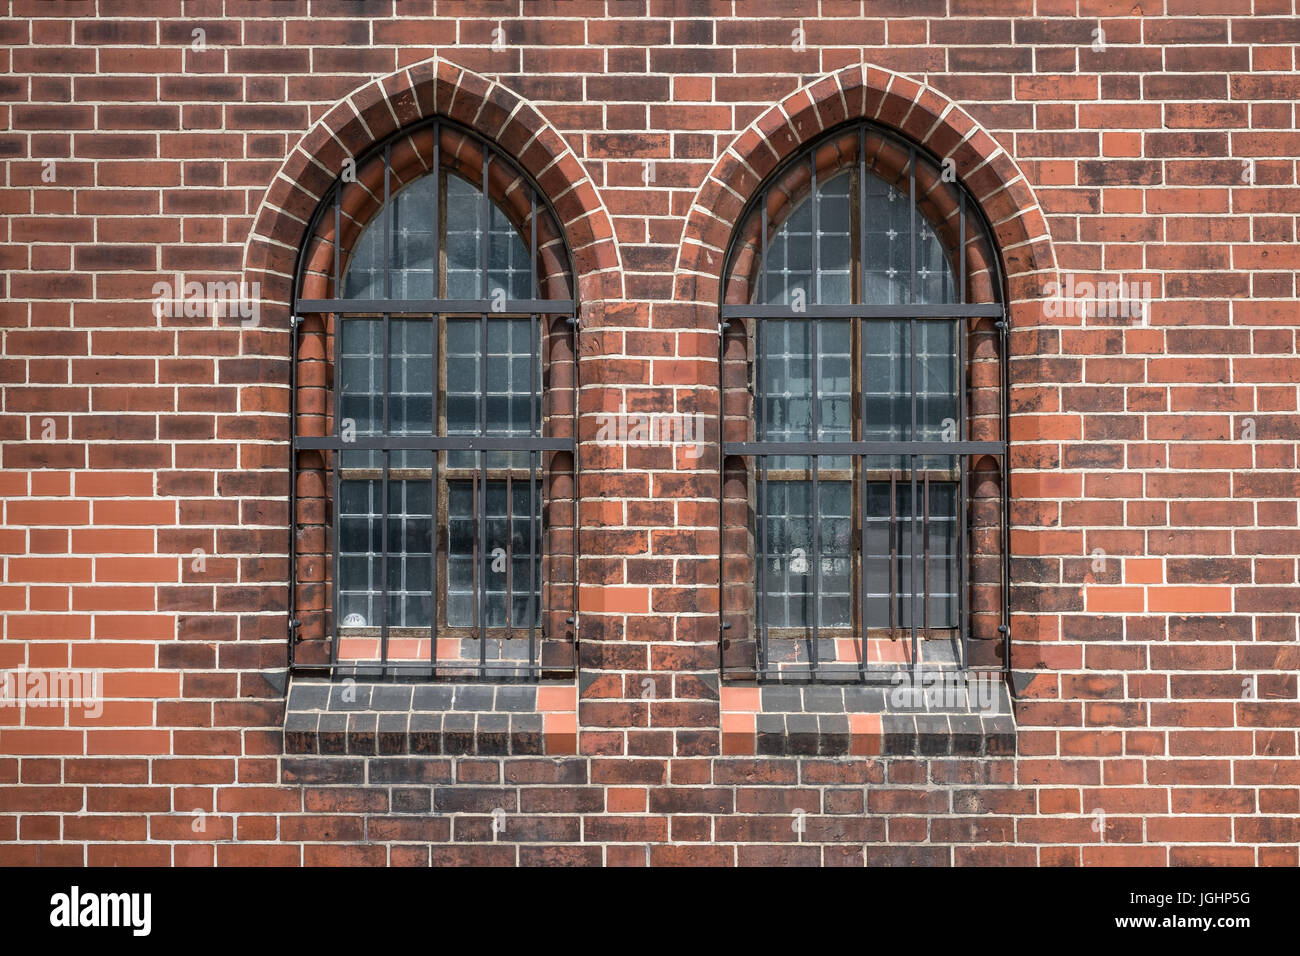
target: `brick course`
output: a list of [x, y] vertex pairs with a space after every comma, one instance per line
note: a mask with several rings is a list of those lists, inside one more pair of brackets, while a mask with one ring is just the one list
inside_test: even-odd
[[[1141, 9], [1105, 0], [764, 0], [379, 3], [190, 3], [10, 3], [0, 29], [5, 298], [2, 303], [0, 669], [103, 668], [104, 715], [0, 706], [0, 862], [29, 864], [1076, 864], [1300, 864], [1297, 409], [1298, 24], [1291, 0], [1156, 0]], [[718, 415], [718, 309], [726, 244], [758, 182], [822, 130], [853, 118], [871, 118], [953, 163], [994, 229], [1009, 302], [1014, 753], [925, 757], [866, 748], [843, 756], [744, 756], [723, 745], [752, 702], [725, 706], [718, 680], [718, 435], [697, 460], [664, 449], [597, 446], [598, 415], [624, 407]], [[579, 298], [579, 671], [576, 700], [548, 703], [558, 748], [539, 756], [413, 753], [364, 755], [286, 751], [290, 284], [306, 221], [344, 161], [388, 133], [438, 113], [490, 138], [538, 180], [568, 235]], [[260, 282], [260, 322], [153, 314], [154, 283], [184, 280]], [[1112, 316], [1061, 308], [1046, 286], [1121, 281], [1151, 284], [1149, 314]], [[863, 735], [882, 733], [876, 714], [852, 713]]]

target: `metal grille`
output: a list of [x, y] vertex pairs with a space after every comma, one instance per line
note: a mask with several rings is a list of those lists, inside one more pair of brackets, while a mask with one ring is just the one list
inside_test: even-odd
[[[939, 166], [912, 146], [870, 123], [833, 132], [769, 179], [752, 202], [729, 252], [724, 289], [742, 289], [747, 301], [724, 301], [722, 363], [726, 374], [728, 335], [744, 344], [752, 420], [722, 420], [724, 481], [743, 480], [749, 501], [748, 562], [724, 559], [723, 586], [737, 594], [736, 568], [752, 570], [744, 600], [723, 601], [721, 651], [724, 677], [856, 681], [924, 668], [1006, 667], [1007, 645], [1005, 314], [1000, 302], [968, 302], [968, 232], [992, 251], [987, 226], [959, 183], [947, 184]], [[985, 335], [997, 352], [996, 435], [971, 440], [968, 339]], [[994, 663], [986, 652], [971, 661], [971, 561], [990, 557], [998, 567], [997, 581], [989, 582], [987, 560], [981, 566], [981, 594], [997, 591]], [[971, 480], [975, 462], [996, 462], [1001, 498], [996, 533], [973, 542]], [[954, 209], [942, 229], [957, 241], [946, 245], [920, 208], [918, 172], [926, 190], [948, 190]], [[897, 157], [898, 177], [891, 183], [877, 175], [867, 156], [889, 150]], [[818, 169], [819, 146], [835, 142], [841, 162]], [[731, 282], [742, 260], [753, 266], [748, 279]], [[756, 249], [738, 248], [757, 228]], [[1001, 278], [993, 274], [994, 299], [1000, 298]], [[989, 601], [980, 599], [981, 618], [988, 618]], [[730, 526], [724, 499], [723, 541]], [[844, 155], [856, 132], [856, 155]]]
[[[322, 437], [296, 434], [299, 334], [294, 334], [293, 488], [296, 495], [299, 452], [320, 452], [329, 473], [329, 671], [368, 678], [534, 679], [573, 671], [575, 660], [576, 515], [569, 506], [567, 555], [550, 555], [547, 486], [563, 455], [565, 475], [577, 465], [571, 425], [555, 436], [554, 421], [576, 408], [576, 362], [564, 388], [573, 393], [559, 401], [551, 394], [543, 352], [562, 336], [571, 357], [575, 300], [542, 297], [554, 278], [542, 274], [538, 221], [563, 242], [558, 222], [533, 183], [491, 145], [461, 127], [436, 119], [396, 134], [357, 162], [355, 178], [337, 180], [317, 211], [307, 235], [329, 235], [328, 298], [295, 298], [295, 331], [306, 316], [318, 316], [331, 331], [333, 433]], [[348, 190], [368, 189], [377, 208], [346, 251]], [[393, 154], [421, 148], [418, 176], [394, 168]], [[492, 194], [503, 182], [514, 206], [513, 222]], [[300, 296], [309, 250], [299, 256], [294, 290]], [[456, 137], [455, 156], [444, 156], [443, 134]], [[574, 289], [565, 248], [563, 288]], [[568, 554], [573, 566], [553, 574]], [[292, 636], [290, 662], [294, 666], [297, 635]], [[300, 624], [291, 607], [291, 632]]]

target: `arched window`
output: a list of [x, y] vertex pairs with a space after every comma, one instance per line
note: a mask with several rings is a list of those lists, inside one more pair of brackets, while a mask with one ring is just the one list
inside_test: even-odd
[[533, 183], [486, 140], [440, 119], [401, 132], [342, 170], [313, 217], [296, 275], [294, 380], [295, 662], [355, 675], [511, 679], [571, 669], [575, 545], [572, 497], [576, 373], [572, 326], [575, 308], [569, 255], [558, 222]]
[[769, 177], [742, 217], [728, 253], [723, 298], [724, 454], [723, 669], [727, 675], [851, 680], [913, 668], [997, 667], [1005, 658], [1005, 442], [1003, 314], [994, 248], [978, 209], [953, 178], [918, 149], [869, 124], [856, 124], [825, 136]]

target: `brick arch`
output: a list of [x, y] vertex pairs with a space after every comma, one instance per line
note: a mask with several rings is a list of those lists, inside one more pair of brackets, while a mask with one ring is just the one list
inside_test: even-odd
[[459, 123], [487, 139], [529, 174], [553, 207], [565, 233], [572, 256], [579, 304], [585, 309], [599, 302], [622, 299], [622, 272], [611, 219], [590, 177], [568, 144], [533, 105], [498, 83], [439, 58], [431, 58], [365, 84], [333, 106], [295, 145], [277, 171], [258, 208], [244, 253], [244, 279], [261, 283], [262, 301], [287, 306], [292, 301], [295, 264], [312, 216], [349, 158], [358, 159], [369, 147], [401, 129], [428, 117], [442, 116]]
[[1004, 149], [964, 110], [932, 89], [902, 75], [874, 66], [858, 63], [803, 86], [760, 116], [735, 138], [715, 164], [698, 191], [685, 224], [674, 276], [675, 299], [717, 305], [726, 253], [747, 204], [767, 177], [828, 130], [853, 120], [868, 119], [897, 132], [941, 160], [952, 159], [958, 177], [991, 224], [1014, 323], [1018, 314], [1030, 321], [1041, 317], [1041, 287], [1057, 270], [1045, 216], [1027, 179]]

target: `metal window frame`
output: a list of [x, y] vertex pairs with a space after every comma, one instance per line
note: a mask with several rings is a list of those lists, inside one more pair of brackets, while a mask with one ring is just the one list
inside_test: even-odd
[[[534, 179], [500, 148], [466, 127], [442, 117], [432, 117], [388, 135], [355, 160], [359, 170], [382, 154], [384, 165], [383, 204], [357, 235], [379, 222], [384, 232], [383, 299], [351, 299], [341, 296], [347, 263], [340, 247], [342, 192], [347, 184], [338, 176], [317, 206], [295, 260], [291, 317], [289, 509], [288, 667], [291, 673], [386, 680], [533, 681], [576, 673], [578, 518], [574, 501], [570, 615], [572, 654], [569, 665], [545, 661], [541, 650], [547, 621], [546, 486], [549, 468], [541, 466], [545, 452], [570, 451], [575, 482], [579, 468], [577, 439], [543, 436], [545, 422], [543, 348], [550, 320], [568, 320], [574, 365], [572, 409], [577, 410], [577, 287], [572, 254], [561, 220]], [[439, 617], [445, 613], [445, 594], [440, 592], [439, 566], [448, 553], [439, 533], [439, 458], [448, 451], [476, 451], [475, 518], [480, 528], [487, 521], [484, 491], [497, 468], [487, 467], [487, 451], [528, 452], [528, 481], [538, 512], [530, 530], [530, 562], [535, 562], [540, 593], [529, 590], [527, 664], [494, 663], [487, 658], [487, 640], [521, 629], [509, 627], [511, 594], [507, 594], [507, 628], [487, 628], [479, 564], [486, 564], [487, 551], [475, 540], [475, 614], [479, 656], [472, 674], [463, 660], [438, 662]], [[446, 217], [440, 181], [451, 172], [442, 168], [441, 132], [444, 127], [473, 140], [482, 153], [479, 298], [471, 299], [393, 299], [391, 284], [396, 234], [392, 226], [392, 150], [394, 143], [432, 127], [433, 165], [424, 175], [438, 176], [433, 209], [433, 263], [436, 293], [445, 286]], [[478, 318], [481, 336], [480, 375], [486, 376], [486, 336], [489, 317], [527, 319], [533, 360], [530, 364], [529, 434], [525, 436], [488, 436], [485, 382], [480, 378], [478, 435], [445, 435], [440, 423], [439, 392], [445, 358], [438, 333], [448, 317]], [[388, 514], [391, 451], [419, 450], [432, 452], [431, 579], [430, 654], [428, 662], [389, 661]], [[339, 452], [381, 451], [382, 550], [372, 557], [380, 562], [380, 659], [340, 661], [339, 568]], [[327, 635], [331, 660], [327, 667], [299, 665], [296, 660], [300, 623], [297, 614], [297, 495], [298, 451], [317, 450], [330, 453], [329, 527], [331, 560]], [[347, 317], [377, 317], [383, 322], [382, 369], [383, 434], [342, 441], [338, 411], [342, 322]], [[489, 164], [500, 161], [522, 182], [530, 197], [529, 236], [525, 238], [531, 266], [529, 298], [493, 300], [489, 296], [488, 234], [494, 202], [489, 189]], [[434, 325], [432, 352], [433, 410], [430, 436], [389, 435], [391, 320], [394, 316], [427, 317]], [[298, 370], [301, 315], [332, 314], [334, 434], [327, 437], [298, 436]], [[540, 298], [537, 218], [548, 214], [562, 242], [572, 296], [565, 299]], [[326, 215], [333, 215], [332, 299], [300, 298], [309, 250]], [[512, 566], [507, 528], [507, 587]]]
[[[728, 615], [726, 601], [719, 601], [719, 659], [722, 679], [867, 683], [897, 676], [900, 667], [870, 667], [867, 658], [867, 554], [867, 455], [890, 455], [908, 458], [905, 480], [910, 482], [911, 651], [905, 670], [915, 676], [920, 657], [918, 619], [929, 632], [929, 470], [921, 481], [926, 493], [924, 514], [917, 514], [919, 458], [926, 455], [953, 456], [957, 469], [957, 671], [970, 670], [970, 504], [968, 476], [974, 457], [991, 456], [998, 462], [1001, 492], [1000, 667], [980, 665], [977, 670], [1010, 672], [1010, 596], [1008, 418], [1008, 335], [1007, 290], [992, 227], [963, 181], [952, 181], [958, 200], [959, 249], [944, 248], [950, 262], [956, 252], [955, 303], [882, 305], [866, 302], [866, 220], [867, 134], [883, 139], [908, 153], [910, 300], [916, 300], [918, 219], [916, 168], [918, 158], [942, 169], [941, 160], [877, 122], [856, 120], [828, 130], [770, 173], [738, 216], [724, 259], [720, 286], [719, 391], [724, 392], [725, 332], [732, 319], [752, 323], [746, 348], [756, 441], [721, 442], [719, 477], [721, 488], [730, 461], [742, 460], [748, 483], [756, 527], [751, 528], [752, 586], [753, 666], [727, 665]], [[765, 619], [767, 522], [759, 503], [767, 500], [769, 458], [777, 456], [810, 457], [815, 517], [820, 456], [851, 457], [861, 502], [852, 537], [858, 576], [849, 628], [836, 628], [832, 640], [847, 630], [862, 649], [857, 666], [828, 669], [820, 662], [820, 574], [812, 572], [812, 627], [792, 628], [811, 632], [808, 660], [800, 667], [774, 665], [769, 651], [771, 624]], [[866, 426], [866, 328], [873, 319], [907, 321], [912, 439], [904, 441], [818, 441], [816, 321], [811, 324], [813, 441], [765, 441], [765, 410], [755, 383], [762, 380], [764, 319], [851, 319], [859, 377], [849, 403], [860, 403], [859, 429]], [[956, 345], [958, 428], [956, 441], [917, 440], [916, 330], [920, 320], [994, 318], [999, 366], [999, 438], [996, 442], [968, 440], [969, 416], [967, 330], [959, 324]], [[819, 147], [855, 128], [859, 136], [849, 203], [854, 204], [850, 228], [854, 233], [855, 305], [820, 303], [819, 248], [816, 154]], [[781, 227], [768, 221], [768, 192], [799, 162], [811, 163], [810, 194], [788, 210], [787, 218], [808, 201], [813, 210], [811, 299], [802, 310], [767, 303], [768, 234]], [[742, 231], [754, 215], [760, 217], [755, 282], [749, 293], [759, 304], [729, 304], [726, 298]], [[977, 226], [990, 253], [996, 303], [967, 303], [966, 231], [969, 223]], [[894, 537], [901, 541], [901, 524], [894, 512], [899, 474], [890, 466], [890, 635], [895, 631], [895, 597], [902, 599]], [[719, 436], [726, 435], [726, 402], [719, 401]], [[917, 558], [924, 550], [925, 581], [918, 592]], [[726, 540], [725, 497], [718, 508], [721, 539]], [[725, 568], [725, 555], [720, 553], [720, 582], [728, 586]], [[820, 572], [820, 552], [815, 543], [810, 558]], [[815, 542], [819, 521], [811, 523]]]

